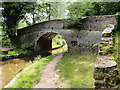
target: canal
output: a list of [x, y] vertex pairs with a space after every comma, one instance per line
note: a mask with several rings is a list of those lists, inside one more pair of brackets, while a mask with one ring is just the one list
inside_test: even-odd
[[2, 61], [2, 63], [0, 60], [0, 90], [2, 88], [10, 82], [16, 75], [16, 73], [17, 75], [20, 70], [21, 69], [26, 66], [29, 62], [34, 60], [34, 57], [32, 56], [28, 56], [30, 57], [24, 57], [20, 58], [10, 59], [6, 61]]

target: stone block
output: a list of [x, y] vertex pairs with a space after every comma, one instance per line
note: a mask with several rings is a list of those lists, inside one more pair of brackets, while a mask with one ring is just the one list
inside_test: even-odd
[[111, 37], [102, 37], [101, 40], [102, 41], [108, 42], [113, 40], [113, 38]]
[[113, 60], [104, 60], [100, 61], [96, 61], [94, 67], [95, 68], [104, 68], [105, 69], [106, 68], [117, 67], [117, 63]]
[[105, 76], [105, 74], [101, 72], [102, 73], [94, 73], [93, 79], [94, 78], [96, 80], [103, 80]]
[[115, 76], [119, 75], [119, 71], [118, 73], [117, 69], [113, 70], [112, 69], [109, 73], [109, 75], [114, 76]]
[[98, 54], [101, 55], [106, 55], [109, 54], [105, 51], [100, 51], [99, 49]]
[[104, 68], [94, 68], [94, 73], [100, 73], [104, 71]]
[[103, 32], [102, 37], [111, 37], [112, 34], [110, 33], [104, 33]]
[[105, 68], [103, 72], [105, 73], [109, 73], [108, 74], [115, 70], [116, 70], [117, 66], [112, 66], [114, 67], [109, 67]]
[[104, 56], [98, 55], [97, 60], [101, 61], [102, 60], [113, 60], [114, 57], [111, 55], [106, 55]]
[[96, 90], [98, 88], [104, 87], [105, 85], [104, 81], [102, 80], [95, 80], [95, 86]]

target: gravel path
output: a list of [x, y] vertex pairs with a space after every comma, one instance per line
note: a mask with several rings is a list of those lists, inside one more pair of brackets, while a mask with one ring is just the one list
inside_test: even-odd
[[55, 67], [60, 59], [62, 58], [63, 54], [59, 54], [59, 55], [53, 58], [53, 59], [48, 65], [43, 72], [40, 82], [36, 85], [35, 86], [34, 88], [57, 88], [58, 87], [55, 83], [56, 77], [58, 79], [59, 76], [57, 76], [55, 70], [54, 72], [55, 68]]

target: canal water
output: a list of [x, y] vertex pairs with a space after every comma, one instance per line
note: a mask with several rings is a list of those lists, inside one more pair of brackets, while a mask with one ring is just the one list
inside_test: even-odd
[[24, 65], [27, 65], [29, 62], [34, 60], [34, 57], [30, 56], [29, 57], [25, 57], [21, 58], [10, 59], [6, 61], [0, 62], [0, 89], [4, 87], [6, 85], [16, 76], [18, 71], [22, 68], [26, 66]]

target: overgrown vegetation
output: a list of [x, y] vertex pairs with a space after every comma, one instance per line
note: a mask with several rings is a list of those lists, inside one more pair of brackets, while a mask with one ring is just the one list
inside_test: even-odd
[[117, 31], [114, 36], [115, 45], [114, 46], [114, 54], [113, 52], [115, 60], [120, 64], [120, 31]]
[[29, 69], [28, 69], [24, 72], [20, 74], [20, 75], [17, 79], [13, 85], [9, 86], [9, 88], [34, 88], [32, 87], [40, 81], [41, 74], [47, 64], [52, 60], [54, 56], [49, 56], [45, 58], [40, 59], [42, 58], [39, 56], [35, 58], [35, 62], [36, 60], [35, 64], [31, 65]]
[[120, 12], [117, 12], [115, 15], [117, 23], [115, 30], [115, 31], [119, 31], [120, 29], [120, 24], [119, 26], [120, 20]]
[[[12, 51], [8, 51], [8, 54], [2, 54], [2, 56], [15, 55], [23, 54], [28, 53], [33, 51], [28, 50], [24, 50], [19, 48], [14, 48], [14, 50]], [[4, 51], [4, 50], [3, 49], [3, 51]]]
[[72, 53], [67, 53], [66, 55], [65, 53], [63, 57], [56, 67], [56, 70], [57, 68], [59, 72], [58, 73], [60, 77], [60, 80], [63, 79], [62, 82], [65, 83], [65, 86], [62, 87], [69, 88], [93, 88], [94, 84], [93, 76], [94, 68], [94, 63], [95, 61], [97, 56], [94, 54], [88, 54]]
[[21, 47], [22, 49], [27, 50], [33, 50], [33, 44], [31, 43], [25, 43], [27, 44], [23, 44]]
[[10, 40], [8, 36], [6, 35], [7, 36], [4, 35], [1, 37], [2, 41], [2, 47], [11, 48], [14, 46], [12, 45]]
[[[114, 40], [115, 42], [114, 47], [114, 51], [113, 56], [114, 54], [114, 59], [117, 63], [117, 65], [119, 73], [119, 79], [120, 77], [120, 31], [117, 31], [114, 36]], [[120, 87], [119, 88], [120, 90]]]

